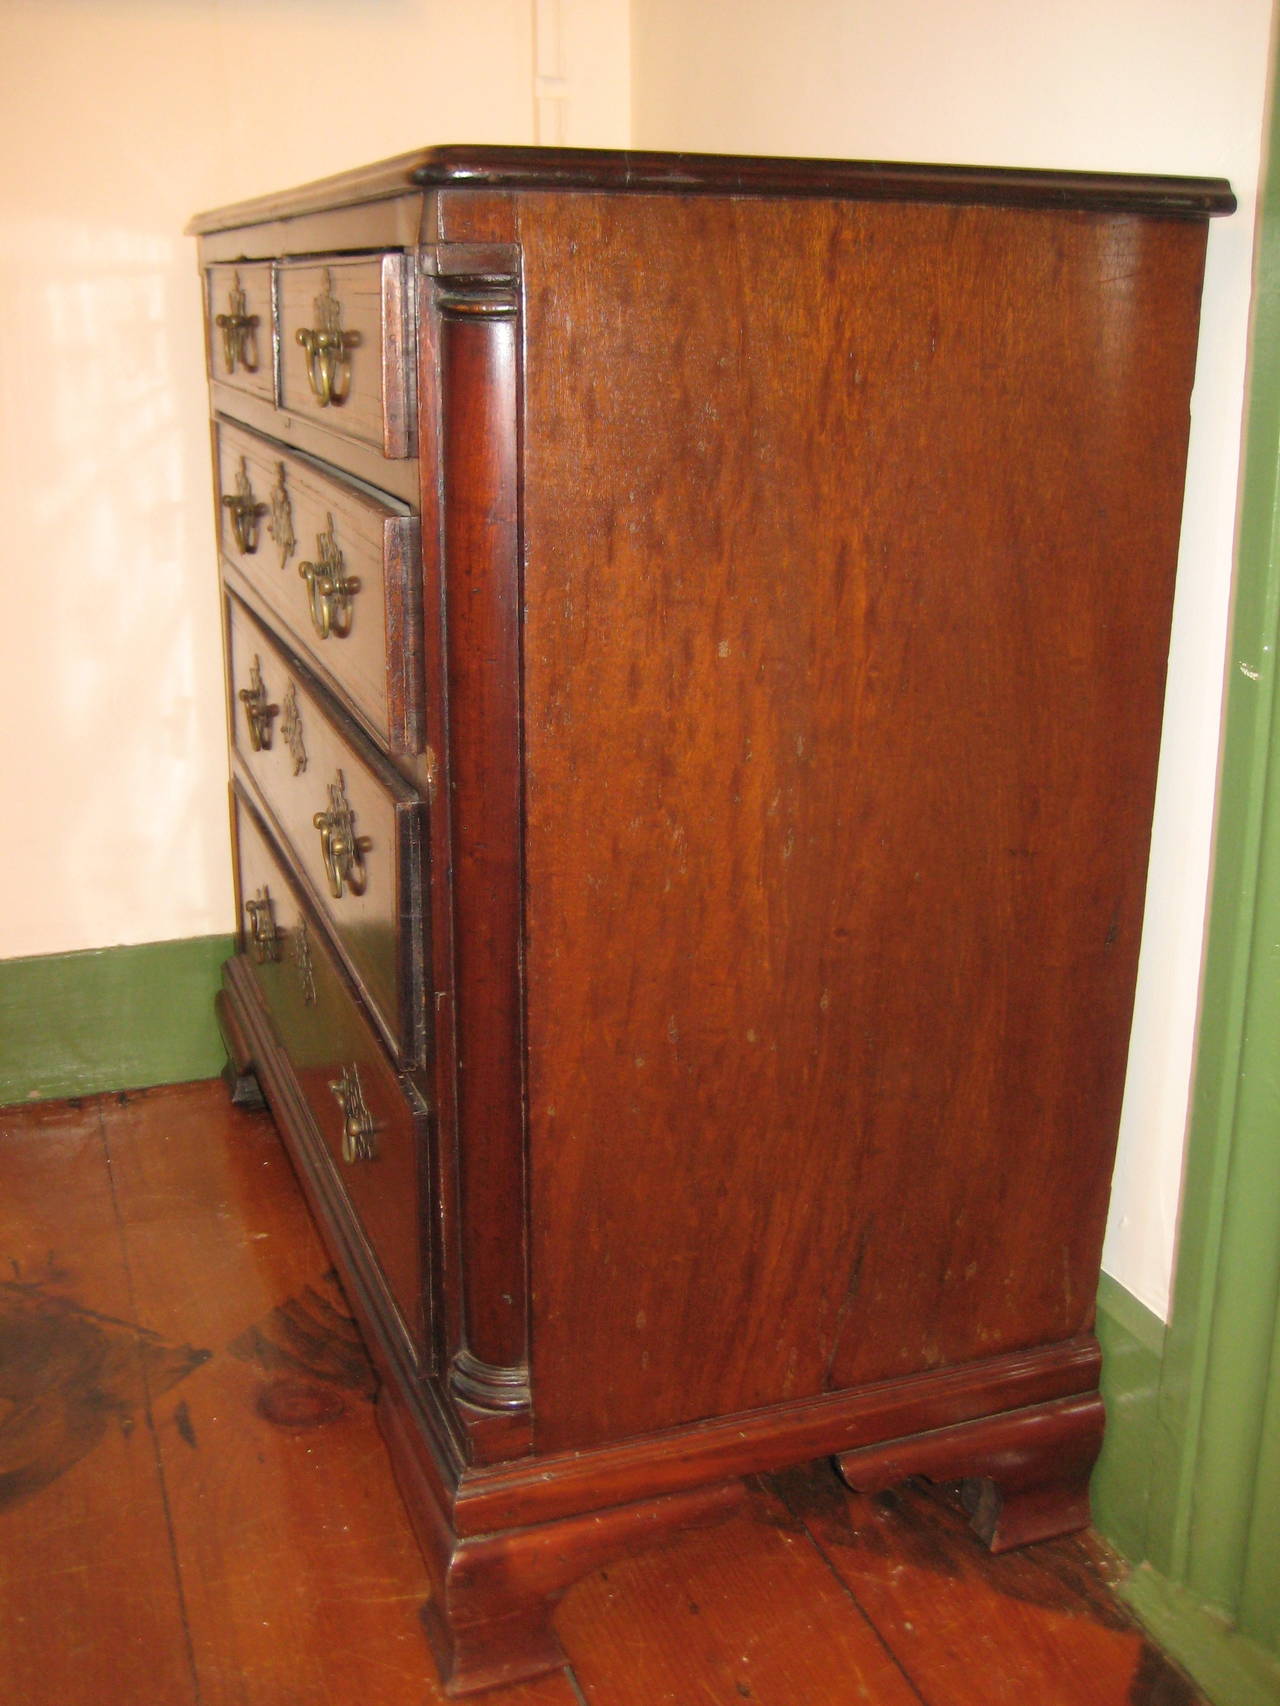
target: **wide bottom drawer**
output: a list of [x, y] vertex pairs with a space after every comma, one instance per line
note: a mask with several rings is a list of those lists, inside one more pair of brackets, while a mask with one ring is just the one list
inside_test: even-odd
[[357, 1266], [368, 1270], [393, 1305], [415, 1359], [422, 1360], [427, 1347], [426, 1256], [427, 1217], [422, 1207], [421, 1182], [425, 1176], [426, 1114], [411, 1107], [392, 1067], [254, 809], [236, 787], [233, 793], [242, 951], [257, 984], [309, 1118], [310, 1131], [289, 1132], [309, 1147], [311, 1164], [323, 1170], [345, 1234], [355, 1246]]

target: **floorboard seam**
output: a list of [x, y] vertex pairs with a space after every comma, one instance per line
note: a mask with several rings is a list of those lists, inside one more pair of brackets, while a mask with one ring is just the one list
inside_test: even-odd
[[802, 1524], [806, 1537], [846, 1598], [887, 1655], [907, 1686], [922, 1706], [930, 1706], [930, 1702], [906, 1667], [893, 1647], [879, 1629], [848, 1583], [842, 1577], [819, 1538], [811, 1530], [802, 1513], [789, 1501], [781, 1487], [770, 1477], [769, 1484], [793, 1517]]
[[[163, 1458], [153, 1411], [150, 1375], [146, 1360], [140, 1358], [144, 1401], [144, 1414], [152, 1449], [175, 1585], [192, 1690], [193, 1706], [201, 1706], [203, 1696], [198, 1672]], [[136, 1317], [137, 1309], [127, 1226], [121, 1214], [112, 1164], [111, 1147], [104, 1110], [105, 1098], [95, 1111], [105, 1160], [113, 1214], [119, 1239], [131, 1314]]]
[[567, 1663], [564, 1668], [563, 1674], [576, 1702], [581, 1706], [590, 1706], [587, 1696], [579, 1683], [571, 1663]]

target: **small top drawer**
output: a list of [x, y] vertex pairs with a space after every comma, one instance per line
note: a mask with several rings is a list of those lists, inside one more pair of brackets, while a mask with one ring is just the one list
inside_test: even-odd
[[277, 281], [281, 344], [280, 406], [394, 459], [414, 455], [414, 379], [410, 292], [412, 275], [404, 254], [389, 254], [375, 257], [280, 263]]
[[275, 391], [275, 349], [271, 263], [246, 263], [239, 265], [214, 265], [207, 270], [208, 365], [211, 378], [274, 403]]
[[216, 427], [219, 525], [223, 557], [242, 574], [319, 672], [391, 753], [420, 751], [423, 731], [418, 578], [412, 571], [417, 560], [418, 521], [403, 507], [239, 426], [220, 420]]

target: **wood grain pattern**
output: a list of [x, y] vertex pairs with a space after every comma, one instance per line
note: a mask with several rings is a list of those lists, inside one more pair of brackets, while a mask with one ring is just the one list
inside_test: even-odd
[[772, 1478], [777, 1495], [821, 1552], [895, 1655], [922, 1700], [971, 1700], [984, 1706], [1022, 1706], [1029, 1700], [1061, 1706], [1094, 1706], [1111, 1699], [1129, 1706], [1196, 1706], [1200, 1694], [1151, 1644], [1129, 1614], [1106, 1590], [1118, 1567], [1091, 1536], [1044, 1543], [1027, 1551], [994, 1557], [974, 1545], [960, 1515], [916, 1484], [868, 1498], [847, 1492], [829, 1480], [801, 1470]]
[[[622, 1562], [596, 1574], [570, 1597], [557, 1627], [575, 1657], [574, 1673], [590, 1706], [684, 1706], [692, 1699], [773, 1706], [818, 1706], [847, 1702], [878, 1706], [918, 1706], [922, 1699], [877, 1631], [857, 1613], [809, 1536], [788, 1517], [776, 1493], [757, 1483], [747, 1515], [721, 1527], [681, 1538], [664, 1552]], [[777, 1592], [780, 1581], [788, 1584], [785, 1598]]]
[[[364, 995], [403, 1065], [419, 1064], [426, 1046], [422, 990], [426, 968], [421, 913], [424, 812], [416, 792], [390, 769], [377, 753], [335, 723], [329, 704], [318, 695], [296, 659], [286, 656], [237, 600], [228, 599], [228, 671], [234, 751], [288, 848], [293, 866], [304, 875], [314, 905], [323, 914]], [[315, 815], [330, 810], [329, 789], [340, 776], [356, 832], [364, 843], [362, 890], [344, 883], [341, 896], [332, 895]], [[268, 701], [283, 708], [272, 722], [271, 745], [253, 750], [239, 693], [250, 690], [255, 659]], [[302, 771], [283, 733], [284, 708], [291, 688], [307, 756]]]
[[1132, 1002], [1179, 514], [1203, 237], [1192, 225], [971, 209], [531, 196], [521, 199], [527, 323], [525, 701], [529, 1095], [538, 1447], [560, 1449], [1077, 1335], [1089, 1326]]
[[233, 1116], [222, 1143], [202, 1142], [213, 1086], [187, 1096], [146, 1098], [106, 1113], [106, 1135], [129, 1235], [131, 1269], [149, 1318], [166, 1331], [185, 1323], [215, 1352], [200, 1376], [157, 1405], [157, 1425], [176, 1550], [201, 1706], [297, 1701], [327, 1706], [366, 1674], [373, 1651], [391, 1688], [404, 1687], [421, 1664], [414, 1617], [426, 1584], [409, 1535], [394, 1509], [370, 1504], [364, 1489], [381, 1464], [369, 1403], [370, 1373], [284, 1158], [261, 1119]]
[[[412, 341], [409, 328], [395, 318], [412, 300], [401, 274], [407, 262], [399, 255], [366, 259], [331, 258], [316, 262], [283, 263], [277, 272], [281, 350], [280, 407], [308, 418], [340, 438], [351, 438], [374, 447], [390, 459], [413, 455]], [[322, 404], [313, 391], [308, 377], [306, 353], [298, 341], [298, 331], [318, 327], [316, 300], [326, 291], [326, 279], [341, 309], [341, 328], [346, 340], [342, 390], [330, 404]], [[388, 281], [392, 284], [391, 301], [383, 303]], [[341, 462], [341, 449], [335, 446], [334, 461]]]
[[[393, 499], [378, 496], [234, 423], [220, 420], [215, 427], [220, 538], [223, 557], [332, 689], [392, 754], [418, 751], [422, 736], [421, 665], [421, 599], [414, 570], [418, 554], [417, 519]], [[356, 582], [346, 621], [322, 636], [312, 616], [302, 563], [320, 561], [323, 535], [330, 532], [342, 559], [342, 575]], [[261, 512], [247, 541], [253, 549], [241, 550], [224, 498], [235, 496], [242, 473]], [[282, 492], [288, 501], [289, 522], [273, 531], [272, 501]]]

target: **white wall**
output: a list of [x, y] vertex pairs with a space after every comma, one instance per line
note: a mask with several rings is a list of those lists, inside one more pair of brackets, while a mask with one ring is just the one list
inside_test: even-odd
[[1255, 200], [1263, 127], [1271, 16], [1268, 0], [1076, 0], [1072, 6], [1037, 6], [1022, 0], [895, 0], [790, 0], [632, 0], [633, 142], [634, 146], [1226, 176], [1234, 183], [1241, 212], [1211, 228], [1182, 550], [1146, 923], [1124, 1116], [1104, 1266], [1161, 1318], [1167, 1313], [1202, 942], [1234, 525]]
[[[443, 0], [0, 0], [0, 529], [4, 582], [0, 610], [0, 775], [6, 831], [0, 837], [0, 958], [225, 932], [233, 927], [225, 801], [225, 744], [196, 247], [181, 231], [192, 212], [439, 141], [530, 142], [535, 138], [534, 0], [490, 0], [481, 8]], [[566, 142], [624, 145], [628, 137], [627, 0], [536, 0], [560, 52], [556, 122]]]

